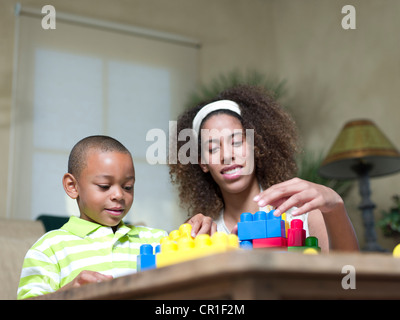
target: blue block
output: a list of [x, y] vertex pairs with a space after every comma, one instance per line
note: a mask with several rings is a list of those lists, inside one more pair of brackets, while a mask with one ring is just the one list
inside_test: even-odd
[[137, 257], [137, 270], [138, 272], [150, 269], [152, 269], [156, 268], [156, 262], [155, 255], [153, 252], [153, 246], [149, 244], [144, 244], [140, 246], [140, 253]]
[[280, 215], [278, 218], [273, 215], [274, 210], [271, 210], [268, 214], [263, 211], [259, 211], [254, 214], [248, 213], [243, 213], [238, 224], [238, 236], [240, 241], [247, 240], [260, 239], [280, 237], [286, 237], [285, 228], [285, 222]]
[[241, 219], [238, 225], [238, 234], [239, 240], [249, 240], [263, 238], [267, 238], [267, 214], [263, 211], [259, 211], [254, 214], [248, 213], [244, 213], [241, 215]]
[[267, 233], [268, 237], [266, 238], [282, 237], [286, 238], [285, 226], [285, 222], [280, 215], [277, 217], [273, 215], [274, 210], [271, 210], [267, 215]]
[[249, 250], [253, 249], [253, 245], [251, 240], [244, 240], [240, 242], [240, 248], [247, 250]]

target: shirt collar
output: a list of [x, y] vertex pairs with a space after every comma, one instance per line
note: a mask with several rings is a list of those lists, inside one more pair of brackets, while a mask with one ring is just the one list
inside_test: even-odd
[[[65, 230], [73, 234], [83, 238], [97, 230], [101, 228], [109, 228], [111, 227], [104, 226], [97, 223], [88, 221], [75, 216], [71, 216], [68, 222], [61, 227], [61, 229]], [[132, 228], [127, 226], [121, 221], [118, 229], [115, 235], [119, 234], [120, 236], [124, 235], [128, 233], [131, 235], [137, 234], [139, 232], [133, 226]]]

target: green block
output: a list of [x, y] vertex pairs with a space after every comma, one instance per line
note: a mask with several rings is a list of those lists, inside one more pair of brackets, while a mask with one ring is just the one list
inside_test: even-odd
[[299, 247], [294, 246], [288, 247], [288, 251], [291, 252], [302, 252], [307, 249], [310, 248], [312, 248], [320, 252], [322, 248], [318, 247], [318, 239], [315, 237], [310, 236], [305, 239], [305, 246], [297, 246]]

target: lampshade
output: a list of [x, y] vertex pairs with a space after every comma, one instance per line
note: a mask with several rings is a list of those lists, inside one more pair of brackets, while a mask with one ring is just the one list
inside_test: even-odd
[[394, 146], [372, 121], [368, 120], [354, 120], [345, 124], [342, 130], [336, 139], [324, 161], [323, 161], [319, 170], [320, 175], [328, 178], [343, 179], [351, 179], [359, 177], [353, 168], [360, 163], [368, 165], [370, 169], [368, 173], [370, 177], [379, 176], [390, 174], [400, 170], [400, 154]]

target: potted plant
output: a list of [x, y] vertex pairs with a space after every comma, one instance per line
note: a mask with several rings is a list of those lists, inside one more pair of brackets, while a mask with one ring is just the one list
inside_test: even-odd
[[382, 231], [384, 236], [389, 237], [400, 238], [400, 195], [393, 195], [392, 199], [395, 205], [387, 211], [383, 210], [381, 218], [377, 223], [379, 227], [380, 227]]

